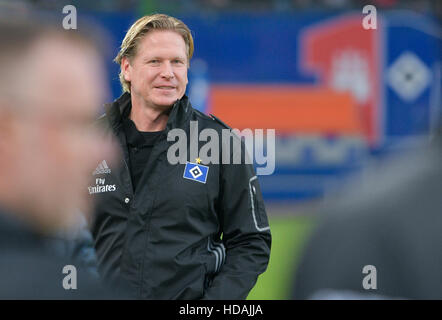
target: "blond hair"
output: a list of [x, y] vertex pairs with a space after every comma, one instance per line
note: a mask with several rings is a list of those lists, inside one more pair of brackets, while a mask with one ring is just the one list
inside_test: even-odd
[[154, 14], [145, 16], [139, 19], [130, 27], [123, 40], [118, 55], [115, 57], [114, 61], [120, 65], [119, 79], [122, 86], [123, 92], [130, 92], [130, 82], [125, 80], [123, 73], [121, 69], [121, 64], [123, 57], [125, 57], [130, 60], [136, 56], [138, 46], [142, 38], [151, 30], [168, 30], [175, 31], [183, 37], [186, 46], [188, 65], [190, 65], [190, 60], [192, 57], [194, 49], [194, 44], [190, 29], [180, 20], [176, 18], [163, 14]]

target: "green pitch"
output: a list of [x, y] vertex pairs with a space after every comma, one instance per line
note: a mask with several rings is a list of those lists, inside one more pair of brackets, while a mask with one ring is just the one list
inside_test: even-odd
[[248, 300], [259, 300], [288, 299], [293, 281], [293, 275], [299, 258], [306, 240], [314, 224], [314, 219], [310, 217], [295, 217], [271, 217], [270, 224], [272, 235], [272, 246], [271, 255], [267, 271], [259, 277], [256, 285], [248, 296]]

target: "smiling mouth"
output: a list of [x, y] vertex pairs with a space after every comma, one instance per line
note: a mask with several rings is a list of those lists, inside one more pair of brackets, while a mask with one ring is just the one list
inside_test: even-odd
[[171, 90], [175, 89], [175, 87], [169, 86], [159, 86], [154, 88], [158, 89], [167, 90]]

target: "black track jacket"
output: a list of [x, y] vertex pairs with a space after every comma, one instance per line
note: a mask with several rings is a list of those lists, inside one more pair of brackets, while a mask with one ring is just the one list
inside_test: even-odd
[[[130, 94], [126, 93], [111, 104], [105, 106], [107, 112], [97, 122], [107, 128], [109, 133], [116, 136], [121, 145], [123, 156], [119, 167], [112, 167], [103, 159], [93, 174], [95, 184], [89, 187], [89, 193], [97, 200], [96, 217], [92, 230], [101, 274], [105, 280], [126, 284], [136, 298], [145, 299], [245, 299], [257, 280], [258, 275], [266, 270], [270, 254], [271, 236], [260, 187], [252, 165], [240, 164], [222, 164], [200, 163], [208, 168], [205, 183], [184, 177], [186, 164], [169, 164], [167, 157], [168, 148], [176, 141], [167, 141], [167, 133], [174, 128], [182, 128], [186, 133], [189, 141], [190, 121], [198, 121], [198, 132], [206, 128], [217, 130], [221, 142], [221, 130], [228, 128], [218, 120], [207, 116], [192, 108], [186, 96], [176, 102], [171, 110], [165, 131], [153, 148], [135, 193], [132, 188], [126, 139], [122, 127], [122, 119], [128, 115], [131, 107]], [[190, 143], [187, 143], [187, 161], [194, 164], [197, 159], [190, 159]], [[200, 141], [199, 148], [206, 143]]]

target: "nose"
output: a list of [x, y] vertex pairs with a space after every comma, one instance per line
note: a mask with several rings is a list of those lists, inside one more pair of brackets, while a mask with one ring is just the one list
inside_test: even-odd
[[166, 61], [162, 64], [161, 69], [161, 74], [160, 72], [161, 77], [165, 78], [166, 79], [172, 79], [174, 76], [174, 74], [172, 66], [170, 62], [171, 61]]

